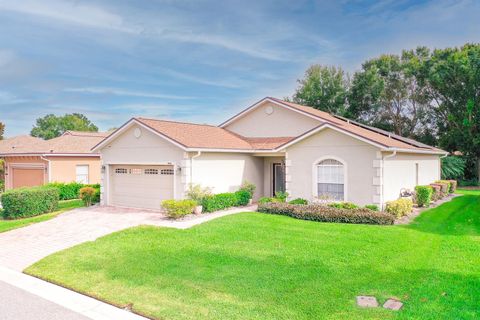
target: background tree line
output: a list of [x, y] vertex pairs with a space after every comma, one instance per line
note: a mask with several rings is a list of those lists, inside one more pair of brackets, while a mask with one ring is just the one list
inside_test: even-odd
[[[294, 94], [289, 100], [342, 116], [441, 148], [452, 153], [459, 150], [463, 155], [459, 158], [447, 158], [445, 166], [453, 170], [464, 167], [464, 179], [478, 179], [480, 166], [480, 44], [466, 44], [460, 47], [431, 50], [425, 47], [419, 47], [413, 50], [404, 50], [400, 55], [386, 54], [364, 62], [359, 70], [350, 75], [340, 67], [313, 65], [307, 69], [303, 79], [298, 80], [299, 85]], [[457, 170], [456, 175], [462, 175]]]

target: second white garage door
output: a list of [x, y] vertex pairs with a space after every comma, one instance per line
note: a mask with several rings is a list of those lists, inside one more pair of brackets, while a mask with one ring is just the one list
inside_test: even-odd
[[136, 208], [156, 209], [160, 209], [162, 200], [173, 199], [174, 175], [174, 171], [173, 166], [155, 166], [115, 165], [110, 167], [110, 199], [112, 205]]

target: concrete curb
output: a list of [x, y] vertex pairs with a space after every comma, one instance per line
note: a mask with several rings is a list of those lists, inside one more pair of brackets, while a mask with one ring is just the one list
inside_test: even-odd
[[22, 273], [5, 268], [0, 266], [0, 280], [11, 285], [36, 295], [93, 320], [147, 320], [149, 319], [121, 309], [111, 305], [56, 285]]

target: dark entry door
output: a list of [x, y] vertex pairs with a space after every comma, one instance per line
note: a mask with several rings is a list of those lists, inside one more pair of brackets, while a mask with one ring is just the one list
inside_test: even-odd
[[273, 196], [274, 196], [279, 192], [285, 192], [285, 165], [282, 163], [274, 163], [273, 166]]

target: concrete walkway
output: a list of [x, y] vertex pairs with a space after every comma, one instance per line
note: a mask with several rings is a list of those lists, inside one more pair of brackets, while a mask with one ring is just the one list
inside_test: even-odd
[[0, 234], [0, 265], [18, 271], [22, 271], [27, 267], [39, 260], [51, 254], [87, 241], [92, 241], [107, 234], [131, 227], [142, 225], [151, 225], [185, 229], [216, 218], [240, 212], [257, 210], [255, 206], [235, 208], [210, 214], [192, 215], [180, 220], [169, 220], [160, 212], [113, 207], [96, 207], [75, 209], [50, 220]]

